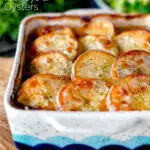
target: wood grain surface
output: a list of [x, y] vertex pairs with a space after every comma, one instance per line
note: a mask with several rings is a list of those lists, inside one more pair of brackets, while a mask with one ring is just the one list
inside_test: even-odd
[[13, 142], [9, 127], [7, 120], [7, 119], [4, 108], [3, 102], [3, 98], [4, 94], [8, 81], [10, 75], [11, 69], [13, 62], [13, 58], [1, 58], [0, 56], [0, 150], [16, 150], [15, 146]]

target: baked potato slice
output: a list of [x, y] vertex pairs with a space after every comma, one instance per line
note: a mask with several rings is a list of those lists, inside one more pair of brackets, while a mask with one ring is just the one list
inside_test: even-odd
[[31, 71], [33, 75], [38, 74], [53, 74], [58, 75], [62, 76], [61, 75], [65, 76], [67, 75], [71, 75], [72, 62], [68, 60], [68, 58], [63, 54], [59, 52], [53, 51], [51, 52], [50, 52], [46, 54], [41, 55], [34, 58], [31, 63], [30, 70]]
[[126, 53], [125, 53], [119, 57], [113, 65], [112, 70], [112, 74], [115, 80], [116, 79], [120, 79], [132, 74], [141, 74], [150, 75], [150, 53], [146, 52], [147, 51], [133, 50], [135, 51], [130, 51]]
[[110, 86], [109, 84], [101, 80], [97, 80], [91, 79], [93, 80], [87, 79], [77, 79], [75, 80], [64, 87], [60, 92], [58, 96], [57, 103], [58, 106], [61, 111], [105, 111], [107, 110], [106, 105], [106, 96], [108, 92], [108, 90]]
[[98, 50], [90, 50], [92, 51], [88, 51], [79, 56], [74, 63], [72, 71], [72, 78], [86, 78], [103, 79], [112, 81], [111, 71], [112, 65], [115, 61], [117, 59], [112, 55], [106, 52], [105, 52]]
[[104, 36], [108, 38], [112, 38], [115, 34], [115, 32], [113, 24], [111, 22], [104, 20], [100, 20], [102, 21], [88, 23], [81, 27], [76, 29], [76, 33], [77, 31], [78, 35], [82, 36], [85, 35], [97, 35]]
[[119, 55], [118, 54], [118, 51], [115, 44], [112, 40], [108, 39], [107, 38], [103, 36], [91, 35], [86, 35], [88, 36], [81, 37], [79, 40], [79, 45], [82, 47], [80, 48], [84, 50], [82, 51], [95, 50], [102, 50], [107, 52], [115, 56]]
[[131, 75], [127, 77], [120, 80], [114, 85], [112, 87], [107, 97], [107, 106], [110, 111], [117, 111], [124, 110], [122, 111], [140, 110], [150, 110], [150, 76], [148, 75]]
[[55, 33], [64, 34], [72, 36], [74, 36], [74, 34], [71, 28], [67, 27], [68, 26], [59, 25], [55, 25], [53, 26], [42, 26], [36, 29], [35, 33], [37, 37], [51, 33]]
[[48, 52], [53, 51], [59, 51], [67, 56], [70, 60], [74, 60], [77, 55], [78, 51], [78, 41], [77, 43], [76, 39], [69, 35], [61, 34], [57, 34], [49, 33], [51, 34], [44, 35], [37, 38], [33, 43], [33, 48], [36, 52], [37, 56], [38, 55]]
[[21, 103], [26, 106], [30, 106], [39, 109], [56, 110], [57, 108], [56, 101], [56, 97], [58, 93], [66, 84], [70, 82], [70, 78], [69, 77], [59, 76], [48, 74], [39, 74], [30, 78], [23, 83], [18, 93], [17, 98], [18, 102]]
[[139, 30], [139, 29], [137, 30], [132, 30], [123, 32], [115, 37], [115, 41], [120, 51], [120, 53], [129, 52], [127, 51], [134, 50], [143, 50], [149, 52], [150, 52], [150, 33], [148, 31], [144, 30]]

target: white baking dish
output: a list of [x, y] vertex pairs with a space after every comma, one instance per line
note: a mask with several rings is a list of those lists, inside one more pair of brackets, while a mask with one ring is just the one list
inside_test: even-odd
[[[54, 144], [58, 146], [63, 147], [70, 144], [78, 143], [82, 143], [97, 148], [101, 147], [105, 145], [114, 144], [124, 145], [131, 148], [144, 144], [150, 144], [150, 140], [146, 140], [150, 137], [150, 111], [143, 111], [121, 112], [58, 112], [39, 110], [27, 110], [19, 109], [13, 106], [10, 102], [19, 86], [22, 73], [22, 69], [24, 61], [25, 51], [25, 46], [27, 37], [31, 31], [39, 26], [43, 25], [47, 25], [62, 24], [70, 26], [75, 27], [79, 26], [83, 24], [87, 21], [89, 21], [88, 17], [81, 17], [76, 15], [76, 11], [66, 14], [55, 13], [41, 14], [30, 16], [24, 19], [21, 24], [20, 28], [16, 54], [14, 63], [11, 75], [5, 95], [4, 101], [5, 107], [14, 141], [18, 142], [32, 146], [42, 143], [47, 143]], [[97, 14], [92, 16], [91, 17], [91, 21], [104, 19], [111, 20], [116, 27], [134, 26], [142, 27], [150, 30], [150, 15], [122, 16], [118, 15], [106, 14]], [[80, 14], [89, 14], [91, 11], [80, 11]]]

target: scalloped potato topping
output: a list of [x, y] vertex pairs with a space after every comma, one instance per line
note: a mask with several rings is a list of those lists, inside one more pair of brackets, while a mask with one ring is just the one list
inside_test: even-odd
[[120, 50], [120, 53], [127, 52], [131, 50], [143, 50], [149, 52], [150, 52], [150, 33], [144, 30], [131, 30], [133, 31], [129, 31], [123, 32], [115, 37], [115, 40], [117, 45]]
[[88, 78], [103, 79], [112, 80], [111, 71], [112, 65], [116, 59], [113, 55], [111, 55], [108, 53], [102, 51], [96, 50], [91, 50], [93, 51], [88, 51], [79, 56], [78, 58], [75, 62], [73, 68], [73, 78]]
[[76, 32], [80, 35], [95, 35], [104, 36], [110, 39], [111, 38], [115, 35], [115, 32], [114, 27], [112, 23], [106, 20], [100, 20], [102, 21], [92, 22], [88, 24], [85, 24], [85, 25], [81, 27], [76, 29]]
[[150, 110], [150, 33], [143, 29], [139, 29], [124, 31], [116, 35], [116, 29], [111, 22], [104, 20], [93, 22], [92, 21], [74, 29], [69, 27], [60, 25], [43, 27], [38, 28], [35, 33], [37, 38], [31, 43], [31, 52], [27, 53], [27, 55], [32, 55], [32, 60], [24, 64], [29, 64], [30, 66], [25, 67], [25, 73], [29, 73], [32, 77], [27, 76], [23, 74], [23, 80], [25, 80], [18, 91], [17, 96], [17, 101], [26, 107], [38, 109], [61, 111], [122, 111], [145, 110]]
[[73, 60], [76, 56], [77, 54], [78, 44], [77, 42], [72, 36], [64, 34], [54, 34], [51, 33], [49, 34], [38, 37], [34, 42], [33, 45], [33, 49], [35, 49], [35, 50], [38, 54], [52, 51], [56, 51], [56, 50], [61, 52], [67, 56], [70, 60]]
[[49, 52], [48, 54], [40, 55], [42, 56], [35, 57], [31, 63], [31, 65], [30, 69], [33, 75], [34, 74], [40, 74], [38, 73], [46, 74], [50, 74], [61, 75], [59, 76], [64, 75], [71, 75], [71, 72], [72, 62], [68, 60], [66, 56], [58, 52]]
[[58, 76], [50, 74], [38, 74], [25, 81], [22, 85], [21, 88], [18, 93], [18, 101], [26, 106], [30, 106], [36, 108], [52, 110], [56, 110], [57, 109], [56, 102], [56, 97], [59, 90], [70, 81], [68, 77]]
[[144, 51], [134, 50], [135, 51], [130, 51], [126, 53], [119, 57], [117, 61], [114, 64], [112, 68], [112, 74], [115, 79], [118, 79], [123, 78], [129, 75], [134, 74], [138, 74], [136, 75], [141, 74], [150, 75], [150, 53]]
[[119, 81], [119, 82], [114, 85], [113, 85], [107, 98], [108, 109], [117, 111], [122, 110], [126, 111], [129, 110], [150, 110], [150, 76], [144, 75], [131, 75], [127, 77]]
[[115, 56], [119, 55], [118, 54], [118, 50], [115, 43], [114, 44], [113, 40], [107, 39], [106, 37], [102, 36], [90, 35], [86, 35], [88, 36], [83, 36], [83, 37], [79, 39], [79, 44], [80, 42], [81, 47], [84, 51], [93, 50], [99, 50], [107, 52]]
[[60, 92], [57, 102], [60, 110], [65, 111], [98, 111], [105, 108], [106, 110], [105, 99], [109, 88], [105, 82], [101, 80], [94, 80], [84, 79], [78, 79], [65, 86]]

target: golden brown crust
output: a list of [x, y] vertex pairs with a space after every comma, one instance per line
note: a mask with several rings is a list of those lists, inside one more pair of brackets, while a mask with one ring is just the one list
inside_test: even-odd
[[120, 80], [115, 84], [112, 87], [107, 97], [107, 105], [109, 110], [112, 111], [117, 111], [122, 110], [126, 111], [133, 110], [150, 110], [150, 76], [146, 75], [131, 75], [127, 77]]
[[106, 36], [107, 38], [111, 38], [113, 37], [115, 33], [113, 24], [111, 22], [104, 20], [97, 22], [93, 22], [85, 24], [84, 26], [76, 29], [76, 32], [80, 35], [93, 35]]
[[88, 51], [79, 56], [74, 63], [72, 74], [72, 78], [89, 78], [102, 79], [106, 79], [111, 81], [112, 79], [111, 73], [111, 69], [112, 65], [116, 59], [113, 55], [110, 54], [99, 50], [90, 50], [92, 51]]
[[112, 74], [113, 78], [117, 80], [125, 77], [132, 74], [141, 74], [150, 75], [150, 53], [149, 53], [145, 51], [137, 50], [132, 50], [134, 51], [130, 51], [121, 55], [116, 61], [113, 65], [112, 70]]
[[23, 83], [20, 90], [19, 90], [17, 98], [18, 102], [23, 104], [26, 106], [30, 106], [36, 108], [44, 109], [55, 110], [57, 109], [56, 102], [56, 98], [57, 94], [61, 88], [71, 81], [69, 77], [68, 77], [52, 75], [53, 74], [39, 74], [30, 78]]
[[68, 60], [68, 58], [63, 54], [58, 51], [52, 51], [45, 54], [41, 55], [34, 58], [31, 63], [30, 68], [30, 72], [31, 70], [32, 74], [50, 74], [61, 75], [59, 76], [63, 75], [65, 76], [66, 75], [70, 75], [71, 73], [72, 62]]
[[74, 34], [72, 30], [70, 30], [72, 29], [66, 26], [60, 25], [57, 25], [53, 26], [43, 26], [36, 29], [35, 32], [36, 36], [39, 36], [37, 37], [51, 33], [55, 33], [58, 34], [56, 33], [62, 34], [66, 34], [74, 37]]
[[105, 102], [105, 100], [109, 87], [108, 87], [106, 82], [100, 80], [90, 79], [76, 79], [64, 87], [60, 92], [58, 96], [58, 105], [60, 110], [67, 111], [105, 111], [107, 110]]
[[132, 30], [123, 32], [115, 37], [115, 40], [117, 45], [120, 50], [120, 53], [129, 52], [127, 51], [134, 50], [143, 50], [149, 52], [150, 52], [150, 33], [148, 31], [144, 30], [140, 30], [136, 29], [138, 30]]
[[118, 54], [118, 49], [117, 49], [114, 41], [103, 36], [93, 35], [86, 35], [88, 36], [84, 36], [79, 39], [79, 44], [80, 44], [82, 49], [84, 50], [82, 51], [95, 50], [102, 50], [107, 52], [115, 56], [119, 55]]
[[70, 60], [75, 60], [73, 59], [77, 56], [78, 50], [78, 44], [76, 40], [76, 39], [69, 35], [63, 34], [59, 34], [49, 33], [51, 34], [44, 35], [37, 38], [33, 43], [33, 49], [37, 52], [35, 53], [39, 55], [50, 51], [56, 50], [61, 52], [67, 56]]

